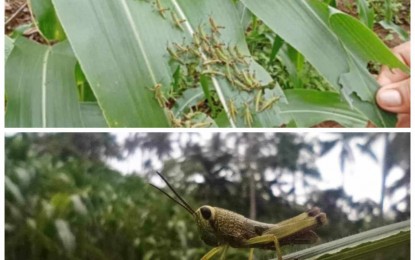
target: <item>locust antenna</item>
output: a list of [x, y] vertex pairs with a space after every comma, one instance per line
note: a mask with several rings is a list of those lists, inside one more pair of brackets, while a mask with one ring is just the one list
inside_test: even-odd
[[170, 184], [167, 180], [162, 174], [157, 171], [156, 172], [162, 179], [170, 189], [176, 196], [179, 200], [180, 201], [178, 201], [170, 195], [161, 189], [152, 184], [149, 184], [152, 186], [163, 193], [164, 194], [176, 203], [178, 204], [188, 211], [192, 216], [193, 214], [194, 216], [195, 212], [191, 206], [180, 196]]
[[193, 211], [182, 204], [175, 199], [167, 193], [161, 189], [156, 186], [152, 184], [149, 184], [164, 194], [168, 197], [173, 201], [184, 208], [187, 211], [191, 214], [193, 215], [194, 213]]

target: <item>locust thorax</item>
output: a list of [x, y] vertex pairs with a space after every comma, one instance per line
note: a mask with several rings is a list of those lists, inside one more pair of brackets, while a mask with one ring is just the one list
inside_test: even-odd
[[215, 233], [213, 226], [215, 222], [216, 214], [216, 209], [213, 207], [206, 205], [204, 205], [196, 210], [195, 215], [196, 222], [201, 235], [201, 239], [207, 244], [211, 246], [218, 246], [219, 242]]

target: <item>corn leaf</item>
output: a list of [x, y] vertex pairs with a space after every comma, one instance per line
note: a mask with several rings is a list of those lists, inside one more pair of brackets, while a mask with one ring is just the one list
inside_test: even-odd
[[56, 15], [54, 8], [52, 4], [52, 0], [29, 0], [30, 7], [35, 21], [36, 25], [43, 37], [50, 41], [62, 41], [66, 39], [66, 37], [61, 25]]
[[82, 102], [80, 103], [81, 115], [83, 124], [85, 127], [94, 128], [104, 128], [108, 127], [108, 126], [103, 115], [101, 110], [96, 102]]
[[[330, 26], [329, 20], [332, 14], [339, 12], [320, 1], [312, 0], [303, 1], [299, 0], [288, 1], [282, 0], [265, 0], [260, 2], [253, 0], [241, 0], [258, 18], [262, 20], [276, 33], [283, 39], [297, 50], [302, 53], [306, 60], [310, 62], [327, 80], [336, 91], [342, 94], [343, 98], [352, 106], [358, 110], [377, 126], [382, 127], [390, 127], [395, 125], [396, 121], [396, 117], [389, 113], [383, 111], [377, 107], [374, 97], [378, 87], [376, 82], [373, 77], [349, 49], [345, 48], [343, 44], [339, 39]], [[365, 36], [360, 35], [359, 37], [365, 38]]]
[[[220, 40], [231, 45], [237, 45], [243, 55], [249, 55], [239, 11], [233, 2], [220, 0], [198, 1], [183, 0], [167, 1], [159, 0], [160, 8], [155, 1], [112, 0], [77, 0], [73, 1], [53, 0], [59, 18], [88, 81], [110, 127], [158, 127], [167, 126], [167, 117], [155, 98], [154, 93], [148, 90], [157, 84], [162, 84], [162, 89], [165, 94], [169, 92], [177, 66], [171, 64], [167, 47], [175, 43], [188, 45], [192, 40], [192, 36], [199, 27], [209, 30], [209, 17], [215, 18], [217, 24], [225, 27], [220, 35]], [[241, 111], [245, 103], [249, 102], [252, 110], [253, 93], [240, 94], [226, 79], [212, 77], [213, 86], [226, 113], [230, 126], [246, 126], [241, 113], [235, 121], [230, 115], [228, 102], [232, 97], [236, 105]], [[254, 121], [258, 126], [267, 125], [270, 121], [274, 126], [280, 123], [270, 111], [259, 113], [253, 113]], [[272, 81], [270, 75], [253, 60], [248, 67], [264, 85]], [[283, 103], [284, 96], [278, 84], [274, 83], [274, 87], [269, 96], [279, 95]]]
[[370, 30], [359, 21], [351, 16], [341, 13], [337, 13], [330, 16], [330, 24], [337, 36], [341, 39], [342, 43], [364, 62], [374, 61], [382, 64], [387, 65], [391, 68], [398, 68], [409, 74], [410, 71], [408, 67], [400, 61], [382, 41], [378, 38], [374, 32]]
[[409, 251], [410, 241], [410, 220], [405, 221], [385, 226], [343, 238], [323, 244], [307, 249], [284, 256], [283, 259], [288, 260], [319, 259], [323, 260], [346, 259], [375, 259], [377, 254], [382, 255], [382, 250], [386, 249], [390, 252], [392, 247], [403, 246], [407, 246]]
[[343, 126], [352, 127], [365, 127], [367, 124], [367, 118], [358, 111], [349, 107], [347, 103], [344, 102], [338, 93], [330, 92], [325, 92], [303, 89], [297, 89], [295, 90], [286, 90], [285, 92], [287, 99], [291, 101], [287, 104], [281, 104], [280, 107], [281, 111], [279, 116], [286, 118], [286, 123], [288, 123], [292, 120], [297, 127], [308, 127], [316, 125], [323, 121], [330, 120], [335, 121]]
[[5, 43], [5, 50], [4, 48], [5, 54], [4, 52], [5, 61], [7, 61], [7, 59], [11, 52], [14, 46], [14, 40], [10, 38], [10, 37], [6, 35], [4, 39]]
[[16, 39], [14, 47], [7, 60], [5, 68], [6, 112], [5, 123], [6, 127], [78, 127], [82, 126], [79, 104], [77, 100], [76, 85], [74, 74], [74, 70], [76, 61], [68, 42], [63, 42], [52, 47], [35, 43], [22, 37]]

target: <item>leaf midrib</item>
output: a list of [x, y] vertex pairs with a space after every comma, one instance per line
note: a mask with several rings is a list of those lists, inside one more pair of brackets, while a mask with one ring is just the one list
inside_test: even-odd
[[46, 88], [47, 80], [47, 69], [49, 58], [50, 53], [51, 51], [51, 47], [49, 47], [46, 51], [43, 57], [42, 64], [42, 72], [41, 93], [42, 118], [42, 126], [44, 129], [47, 125], [47, 118], [46, 114], [47, 106], [47, 93]]
[[354, 121], [358, 123], [367, 122], [364, 120], [359, 120], [358, 118], [350, 116], [343, 114], [334, 113], [326, 111], [316, 110], [284, 110], [279, 113], [281, 114], [321, 114], [332, 115], [334, 116], [343, 118], [348, 119], [352, 121]]
[[[232, 128], [236, 128], [236, 125], [232, 117], [226, 101], [224, 93], [223, 93], [219, 83], [215, 76], [211, 76], [213, 85], [214, 85], [217, 94], [221, 102], [229, 121]], [[189, 20], [184, 13], [177, 0], [172, 0], [172, 3], [181, 18], [186, 18], [185, 25], [190, 34], [193, 35], [194, 31], [190, 23], [188, 22]], [[203, 60], [207, 61], [207, 58], [204, 52], [201, 48], [199, 48]]]
[[157, 83], [154, 71], [153, 71], [148, 57], [146, 52], [145, 52], [143, 43], [140, 36], [139, 31], [134, 22], [134, 20], [126, 2], [126, 0], [121, 0], [121, 4], [124, 11], [126, 15], [127, 20], [133, 32], [134, 37], [138, 44], [138, 46], [143, 56], [145, 63], [146, 66], [149, 72], [151, 79], [152, 80], [154, 85], [157, 84]]

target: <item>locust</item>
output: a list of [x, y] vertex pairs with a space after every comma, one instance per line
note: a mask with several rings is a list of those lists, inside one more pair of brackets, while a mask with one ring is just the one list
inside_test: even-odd
[[230, 115], [235, 122], [237, 114], [237, 110], [236, 108], [233, 100], [231, 98], [228, 102], [229, 107], [229, 111]]
[[162, 90], [162, 84], [158, 83], [156, 83], [153, 88], [151, 88], [149, 89], [155, 93], [155, 98], [161, 107], [165, 107], [165, 105], [168, 101], [168, 100], [164, 95], [163, 91]]
[[212, 17], [209, 17], [209, 22], [211, 26], [212, 33], [214, 34], [217, 33], [215, 34], [220, 34], [220, 31], [218, 30], [222, 29], [226, 29], [224, 28], [226, 27], [222, 26], [217, 25], [217, 24]]
[[250, 110], [249, 104], [245, 102], [244, 105], [244, 120], [245, 124], [249, 126], [250, 127], [252, 127], [253, 119], [252, 114]]
[[184, 19], [179, 19], [176, 14], [176, 13], [172, 11], [171, 14], [172, 19], [176, 27], [182, 31], [184, 30], [181, 24], [187, 21]]
[[264, 103], [259, 111], [261, 112], [267, 109], [268, 109], [272, 108], [273, 104], [279, 100], [280, 98], [279, 96], [275, 96], [266, 101]]
[[161, 2], [160, 4], [160, 0], [156, 0], [155, 2], [157, 9], [157, 10], [162, 17], [165, 18], [164, 12], [168, 11], [169, 9], [170, 8], [166, 8], [162, 7]]
[[174, 60], [184, 65], [185, 63], [179, 56], [179, 54], [171, 48], [169, 47], [167, 47], [167, 50], [170, 55], [172, 59], [173, 60]]
[[238, 248], [246, 248], [250, 249], [249, 260], [253, 260], [253, 255], [254, 249], [274, 250], [277, 254], [278, 260], [282, 260], [281, 246], [293, 244], [311, 244], [317, 242], [319, 238], [313, 230], [327, 223], [327, 218], [325, 213], [321, 212], [318, 207], [314, 207], [307, 211], [294, 217], [275, 224], [270, 224], [252, 220], [232, 211], [221, 208], [208, 205], [204, 205], [200, 207], [195, 211], [174, 189], [164, 176], [160, 173], [156, 172], [162, 179], [178, 199], [152, 184], [151, 185], [187, 211], [194, 219], [198, 228], [202, 241], [213, 248], [201, 258], [204, 260], [208, 260], [218, 253], [222, 253], [222, 260], [229, 247]]
[[263, 91], [260, 89], [257, 94], [255, 100], [255, 111], [258, 112], [260, 108], [259, 107], [261, 103], [263, 98], [262, 99]]

